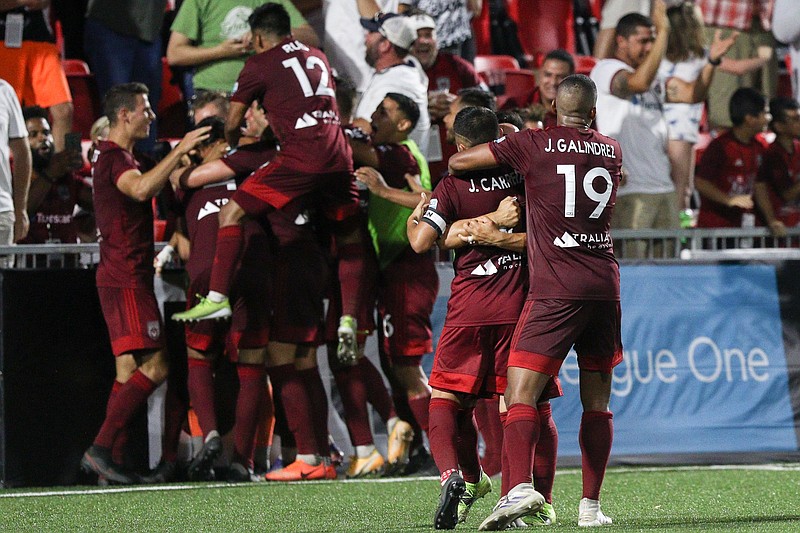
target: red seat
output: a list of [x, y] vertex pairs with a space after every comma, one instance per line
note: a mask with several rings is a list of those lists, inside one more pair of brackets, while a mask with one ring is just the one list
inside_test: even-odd
[[575, 64], [575, 73], [579, 74], [583, 74], [588, 76], [594, 67], [597, 62], [597, 58], [590, 56], [578, 55], [574, 56]]
[[90, 69], [88, 65], [85, 61], [77, 59], [62, 59], [62, 65], [66, 75], [75, 74], [90, 74]]
[[503, 95], [498, 98], [497, 107], [500, 109], [511, 109], [524, 107], [531, 103], [537, 86], [534, 72], [526, 69], [504, 70], [505, 80], [505, 91]]
[[81, 73], [67, 73], [67, 79], [72, 97], [74, 110], [73, 115], [73, 123], [72, 130], [81, 133], [82, 138], [89, 139], [92, 124], [102, 115], [102, 106], [94, 75], [87, 72]]
[[158, 123], [158, 135], [163, 138], [168, 137], [174, 137], [181, 138], [185, 134], [186, 124], [187, 108], [181, 90], [177, 84], [172, 83], [172, 72], [167, 62], [166, 57], [162, 57], [162, 73], [161, 96], [158, 105], [157, 113]]
[[571, 53], [575, 54], [574, 8], [573, 0], [508, 0], [508, 13], [518, 26], [518, 36], [526, 57], [534, 62], [538, 54], [545, 54], [554, 49], [562, 48]]
[[497, 94], [503, 94], [502, 88], [505, 84], [505, 72], [512, 70], [520, 70], [519, 62], [513, 56], [507, 55], [477, 55], [474, 61], [474, 65], [477, 72], [484, 82]]

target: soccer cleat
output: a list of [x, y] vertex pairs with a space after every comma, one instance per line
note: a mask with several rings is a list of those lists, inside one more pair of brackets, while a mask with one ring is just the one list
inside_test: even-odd
[[336, 480], [338, 476], [335, 466], [327, 461], [323, 460], [323, 464], [325, 465], [325, 479], [332, 480]]
[[[300, 459], [298, 459], [284, 468], [267, 473], [264, 478], [268, 481], [298, 481], [313, 480], [336, 479], [336, 474], [335, 469], [330, 465], [325, 465], [323, 461], [316, 465], [311, 465]], [[333, 470], [333, 478], [330, 471]]]
[[259, 482], [264, 480], [264, 477], [256, 475], [251, 469], [237, 461], [233, 461], [230, 465], [226, 477], [227, 481], [232, 483], [253, 482]]
[[350, 315], [343, 315], [340, 319], [339, 326], [337, 331], [338, 339], [338, 344], [336, 356], [339, 363], [346, 366], [354, 366], [357, 362], [358, 355], [357, 336], [357, 322], [355, 318]]
[[162, 459], [159, 463], [150, 473], [143, 476], [141, 478], [142, 483], [149, 484], [162, 484], [170, 482], [175, 479], [177, 466], [175, 462], [170, 461], [166, 461]]
[[98, 477], [98, 481], [102, 483], [112, 483], [128, 485], [137, 483], [140, 481], [136, 475], [131, 473], [126, 472], [124, 467], [113, 462], [110, 451], [104, 448], [92, 445], [85, 452], [80, 462], [81, 469], [86, 473], [95, 473]]
[[222, 452], [222, 443], [221, 438], [217, 432], [213, 431], [208, 436], [199, 453], [193, 458], [188, 467], [187, 473], [190, 481], [209, 481], [214, 479], [213, 464], [215, 460]]
[[598, 526], [609, 525], [612, 523], [612, 519], [602, 513], [599, 502], [600, 501], [586, 498], [582, 498], [579, 505], [579, 510], [578, 527], [594, 527]]
[[383, 472], [385, 461], [383, 457], [377, 450], [373, 450], [369, 456], [362, 458], [355, 456], [350, 456], [350, 463], [346, 473], [346, 478], [351, 479], [373, 477], [379, 476]]
[[230, 303], [227, 297], [218, 303], [213, 302], [207, 298], [198, 295], [199, 299], [199, 303], [184, 312], [176, 313], [171, 316], [172, 320], [184, 322], [214, 319], [229, 318], [232, 314]]
[[556, 514], [553, 506], [549, 503], [545, 503], [540, 511], [531, 516], [533, 525], [540, 525], [547, 526], [555, 524], [556, 520]]
[[526, 523], [522, 518], [518, 518], [511, 522], [507, 528], [508, 529], [522, 528], [526, 528], [530, 527], [528, 523]]
[[521, 483], [511, 489], [506, 496], [500, 499], [489, 516], [483, 521], [479, 527], [481, 531], [491, 531], [504, 530], [519, 518], [523, 516], [532, 515], [541, 510], [545, 502], [544, 497], [534, 489], [531, 483]]
[[492, 490], [492, 483], [491, 478], [481, 469], [481, 479], [476, 483], [465, 482], [466, 489], [458, 504], [458, 523], [462, 523], [466, 521], [470, 509], [477, 500], [483, 497]]
[[460, 474], [453, 472], [447, 479], [441, 488], [439, 502], [434, 517], [434, 525], [435, 529], [455, 529], [458, 519], [458, 509], [459, 503], [466, 489], [466, 484]]
[[389, 435], [388, 440], [387, 461], [389, 465], [388, 470], [394, 473], [405, 468], [409, 461], [409, 457], [411, 445], [414, 435], [414, 431], [410, 424], [402, 420], [397, 420]]

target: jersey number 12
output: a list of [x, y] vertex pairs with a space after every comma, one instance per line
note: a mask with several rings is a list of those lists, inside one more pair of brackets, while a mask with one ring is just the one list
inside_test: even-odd
[[[305, 70], [302, 67], [298, 58], [294, 57], [283, 61], [282, 63], [285, 68], [291, 68], [301, 86], [305, 97], [318, 96], [328, 96], [335, 97], [335, 93], [333, 88], [329, 86], [329, 72], [324, 62], [319, 57], [313, 56], [309, 56], [306, 61]], [[305, 71], [306, 70], [313, 70], [318, 67], [321, 71], [319, 83], [315, 92]]]

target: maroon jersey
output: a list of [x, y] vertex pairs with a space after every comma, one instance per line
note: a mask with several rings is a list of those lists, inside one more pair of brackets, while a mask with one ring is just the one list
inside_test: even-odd
[[52, 184], [47, 194], [34, 213], [30, 213], [30, 226], [28, 234], [21, 244], [36, 244], [48, 242], [77, 243], [77, 223], [73, 220], [73, 215], [81, 190], [86, 186], [80, 177], [70, 173], [62, 177]]
[[341, 129], [339, 113], [335, 98], [333, 78], [326, 56], [318, 49], [311, 48], [291, 38], [287, 38], [270, 50], [255, 55], [248, 59], [238, 78], [231, 100], [248, 105], [255, 100], [259, 101], [267, 113], [270, 125], [281, 145], [281, 155], [286, 165], [299, 171], [314, 173], [326, 173], [352, 170], [352, 158], [349, 145]]
[[[705, 150], [698, 166], [697, 176], [710, 182], [726, 195], [752, 195], [755, 181], [765, 148], [764, 144], [756, 138], [745, 144], [736, 139], [732, 132], [728, 131], [712, 141]], [[749, 211], [723, 205], [707, 198], [703, 197], [698, 218], [698, 226], [707, 228], [720, 227], [742, 227], [742, 214]]]
[[100, 249], [100, 261], [97, 271], [97, 285], [105, 287], [130, 288], [152, 287], [154, 271], [153, 264], [153, 216], [151, 200], [139, 202], [122, 193], [117, 187], [117, 181], [124, 172], [138, 169], [139, 165], [132, 153], [109, 141], [99, 141], [92, 166], [94, 206]]
[[610, 222], [620, 178], [622, 156], [618, 142], [595, 131], [566, 127], [557, 127], [544, 130], [525, 130], [501, 138], [488, 145], [499, 164], [508, 164], [525, 177], [528, 237], [527, 241], [530, 281], [528, 299], [618, 300], [620, 296], [618, 265], [613, 253], [613, 245], [610, 233]]
[[[452, 282], [446, 318], [446, 326], [472, 326], [516, 323], [523, 307], [528, 286], [525, 256], [520, 254], [490, 246], [465, 246], [455, 250], [454, 265], [455, 276]], [[421, 220], [431, 225], [441, 237], [447, 226], [458, 220], [472, 218], [494, 211], [506, 196], [516, 196], [524, 204], [524, 192], [523, 177], [507, 166], [469, 173], [458, 178], [449, 175], [438, 184], [433, 192], [429, 207]], [[526, 224], [522, 221], [513, 231], [524, 232]]]
[[[481, 84], [480, 77], [472, 64], [460, 57], [443, 51], [439, 51], [436, 60], [430, 69], [425, 72], [429, 79], [428, 91], [446, 91], [456, 95], [461, 88], [475, 87]], [[434, 125], [438, 131], [440, 144], [442, 152], [442, 161], [429, 162], [431, 179], [435, 185], [447, 172], [447, 163], [450, 157], [457, 152], [455, 145], [447, 142], [447, 130], [441, 119]]]
[[770, 197], [776, 217], [787, 226], [797, 226], [800, 222], [800, 201], [796, 200], [788, 202], [783, 199], [783, 194], [800, 180], [800, 140], [794, 139], [793, 143], [792, 152], [788, 152], [779, 142], [773, 142], [764, 153], [763, 160], [758, 172], [756, 180], [765, 183], [768, 187]]

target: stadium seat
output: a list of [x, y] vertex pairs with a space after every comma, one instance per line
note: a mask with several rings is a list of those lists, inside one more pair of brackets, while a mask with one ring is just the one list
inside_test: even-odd
[[520, 70], [519, 62], [513, 56], [507, 55], [479, 55], [475, 57], [474, 65], [477, 72], [483, 80], [492, 90], [495, 94], [500, 95], [504, 94], [505, 76], [505, 72], [512, 70]]
[[88, 65], [85, 61], [77, 59], [62, 59], [62, 65], [66, 75], [77, 74], [90, 74], [90, 69]]
[[181, 138], [185, 134], [187, 115], [187, 107], [180, 89], [177, 84], [172, 83], [173, 75], [165, 57], [162, 57], [162, 76], [161, 95], [157, 110], [158, 126], [158, 134], [160, 138]]
[[593, 56], [578, 55], [574, 56], [575, 64], [575, 74], [583, 74], [588, 76], [594, 67], [598, 60]]
[[85, 72], [79, 72], [73, 71], [67, 74], [67, 79], [73, 101], [74, 112], [73, 119], [73, 131], [80, 132], [83, 139], [89, 139], [90, 135], [91, 127], [95, 120], [101, 116], [102, 112], [101, 100], [93, 74], [89, 73], [87, 67]]
[[516, 70], [505, 70], [505, 91], [502, 96], [498, 97], [497, 105], [498, 109], [511, 109], [524, 107], [531, 103], [536, 87], [536, 80], [534, 72], [526, 69], [520, 69]]
[[[519, 39], [527, 59], [533, 64], [538, 54], [545, 54], [556, 48], [562, 48], [571, 53], [575, 54], [574, 9], [573, 0], [512, 0], [508, 2], [508, 14], [517, 22]], [[533, 25], [530, 21], [537, 21]]]

